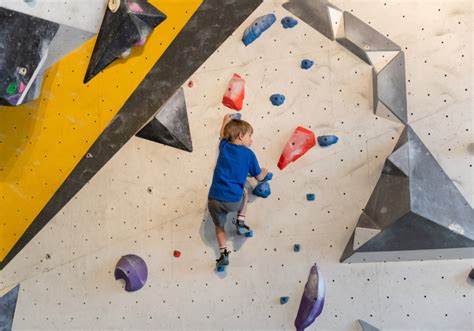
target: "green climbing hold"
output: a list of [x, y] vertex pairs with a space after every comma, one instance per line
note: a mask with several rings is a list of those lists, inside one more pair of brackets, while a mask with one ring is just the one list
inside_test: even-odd
[[12, 95], [16, 94], [16, 93], [18, 89], [18, 84], [15, 82], [10, 83], [7, 87], [6, 92], [8, 95]]

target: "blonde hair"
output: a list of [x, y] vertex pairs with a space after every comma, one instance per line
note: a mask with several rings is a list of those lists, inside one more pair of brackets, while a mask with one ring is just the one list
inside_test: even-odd
[[230, 121], [229, 121], [224, 128], [224, 138], [229, 141], [232, 142], [239, 138], [240, 134], [244, 135], [248, 133], [248, 132], [253, 133], [253, 129], [251, 125], [247, 122], [243, 120], [240, 120], [234, 119]]

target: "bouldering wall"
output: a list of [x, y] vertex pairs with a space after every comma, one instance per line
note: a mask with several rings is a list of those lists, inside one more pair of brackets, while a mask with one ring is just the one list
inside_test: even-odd
[[[341, 264], [339, 259], [380, 176], [385, 159], [392, 151], [405, 126], [373, 115], [371, 67], [300, 20], [294, 27], [285, 29], [279, 21], [284, 17], [293, 15], [280, 6], [284, 1], [266, 1], [182, 84], [192, 138], [192, 153], [136, 137], [131, 138], [0, 272], [0, 289], [10, 289], [20, 282], [13, 329], [70, 329], [74, 328], [161, 329], [292, 329], [310, 267], [317, 262], [326, 280], [326, 302], [322, 313], [309, 329], [328, 330], [357, 330], [358, 318], [382, 329], [473, 330], [473, 291], [467, 277], [474, 260], [443, 260]], [[408, 115], [410, 125], [472, 207], [474, 200], [472, 168], [473, 147], [472, 124], [472, 89], [473, 9], [471, 1], [333, 1], [338, 7], [351, 13], [400, 45], [405, 53]], [[229, 223], [230, 264], [225, 273], [216, 273], [214, 267], [217, 254], [212, 224], [206, 210], [206, 199], [217, 154], [218, 135], [223, 114], [234, 112], [220, 104], [228, 83], [235, 72], [245, 80], [245, 96], [241, 116], [255, 127], [253, 148], [262, 166], [268, 167], [275, 175], [270, 183], [272, 194], [266, 199], [252, 197], [247, 219], [255, 233], [253, 238], [238, 237]], [[287, 141], [298, 125], [311, 130], [317, 135], [338, 135], [337, 144], [324, 148], [317, 145], [296, 161], [279, 170], [276, 164]], [[144, 259], [148, 267], [148, 280], [143, 288], [133, 293], [125, 292], [123, 283], [114, 279], [114, 268], [120, 256], [134, 253]], [[243, 32], [256, 18], [270, 13], [276, 14], [276, 22], [257, 39], [246, 47], [241, 40]], [[285, 95], [285, 102], [279, 106], [271, 105], [270, 96], [274, 94]], [[53, 77], [43, 90], [48, 95], [62, 77]], [[303, 58], [316, 62], [309, 70], [300, 69]], [[72, 86], [64, 93], [54, 90], [60, 99], [77, 92]], [[92, 32], [93, 21], [83, 28], [77, 21], [76, 28]], [[0, 208], [8, 213], [17, 212], [8, 204]], [[94, 93], [107, 93], [107, 86], [102, 84]], [[25, 111], [18, 108], [15, 116], [27, 116]], [[280, 297], [289, 296], [287, 304], [280, 304]], [[181, 257], [173, 257], [173, 250], [181, 251]], [[315, 195], [314, 202], [306, 199], [310, 193]], [[14, 137], [22, 136], [19, 125]], [[294, 252], [294, 244], [300, 244], [300, 251]], [[28, 164], [18, 161], [26, 172]]]

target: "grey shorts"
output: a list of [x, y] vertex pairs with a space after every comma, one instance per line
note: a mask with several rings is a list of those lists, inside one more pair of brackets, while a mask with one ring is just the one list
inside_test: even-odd
[[208, 201], [208, 209], [213, 221], [215, 225], [220, 227], [224, 227], [226, 222], [228, 213], [233, 212], [240, 210], [243, 205], [244, 201], [244, 196], [242, 196], [241, 200], [236, 202], [226, 202], [210, 199]]

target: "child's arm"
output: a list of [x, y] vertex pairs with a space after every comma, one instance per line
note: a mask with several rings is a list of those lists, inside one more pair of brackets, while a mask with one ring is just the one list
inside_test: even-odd
[[231, 121], [232, 120], [232, 116], [231, 118], [230, 114], [226, 114], [223, 119], [223, 121], [220, 131], [220, 139], [223, 139], [224, 137], [224, 129], [227, 123]]
[[264, 180], [264, 179], [268, 173], [268, 169], [264, 168], [261, 168], [261, 173], [255, 177], [259, 182]]

